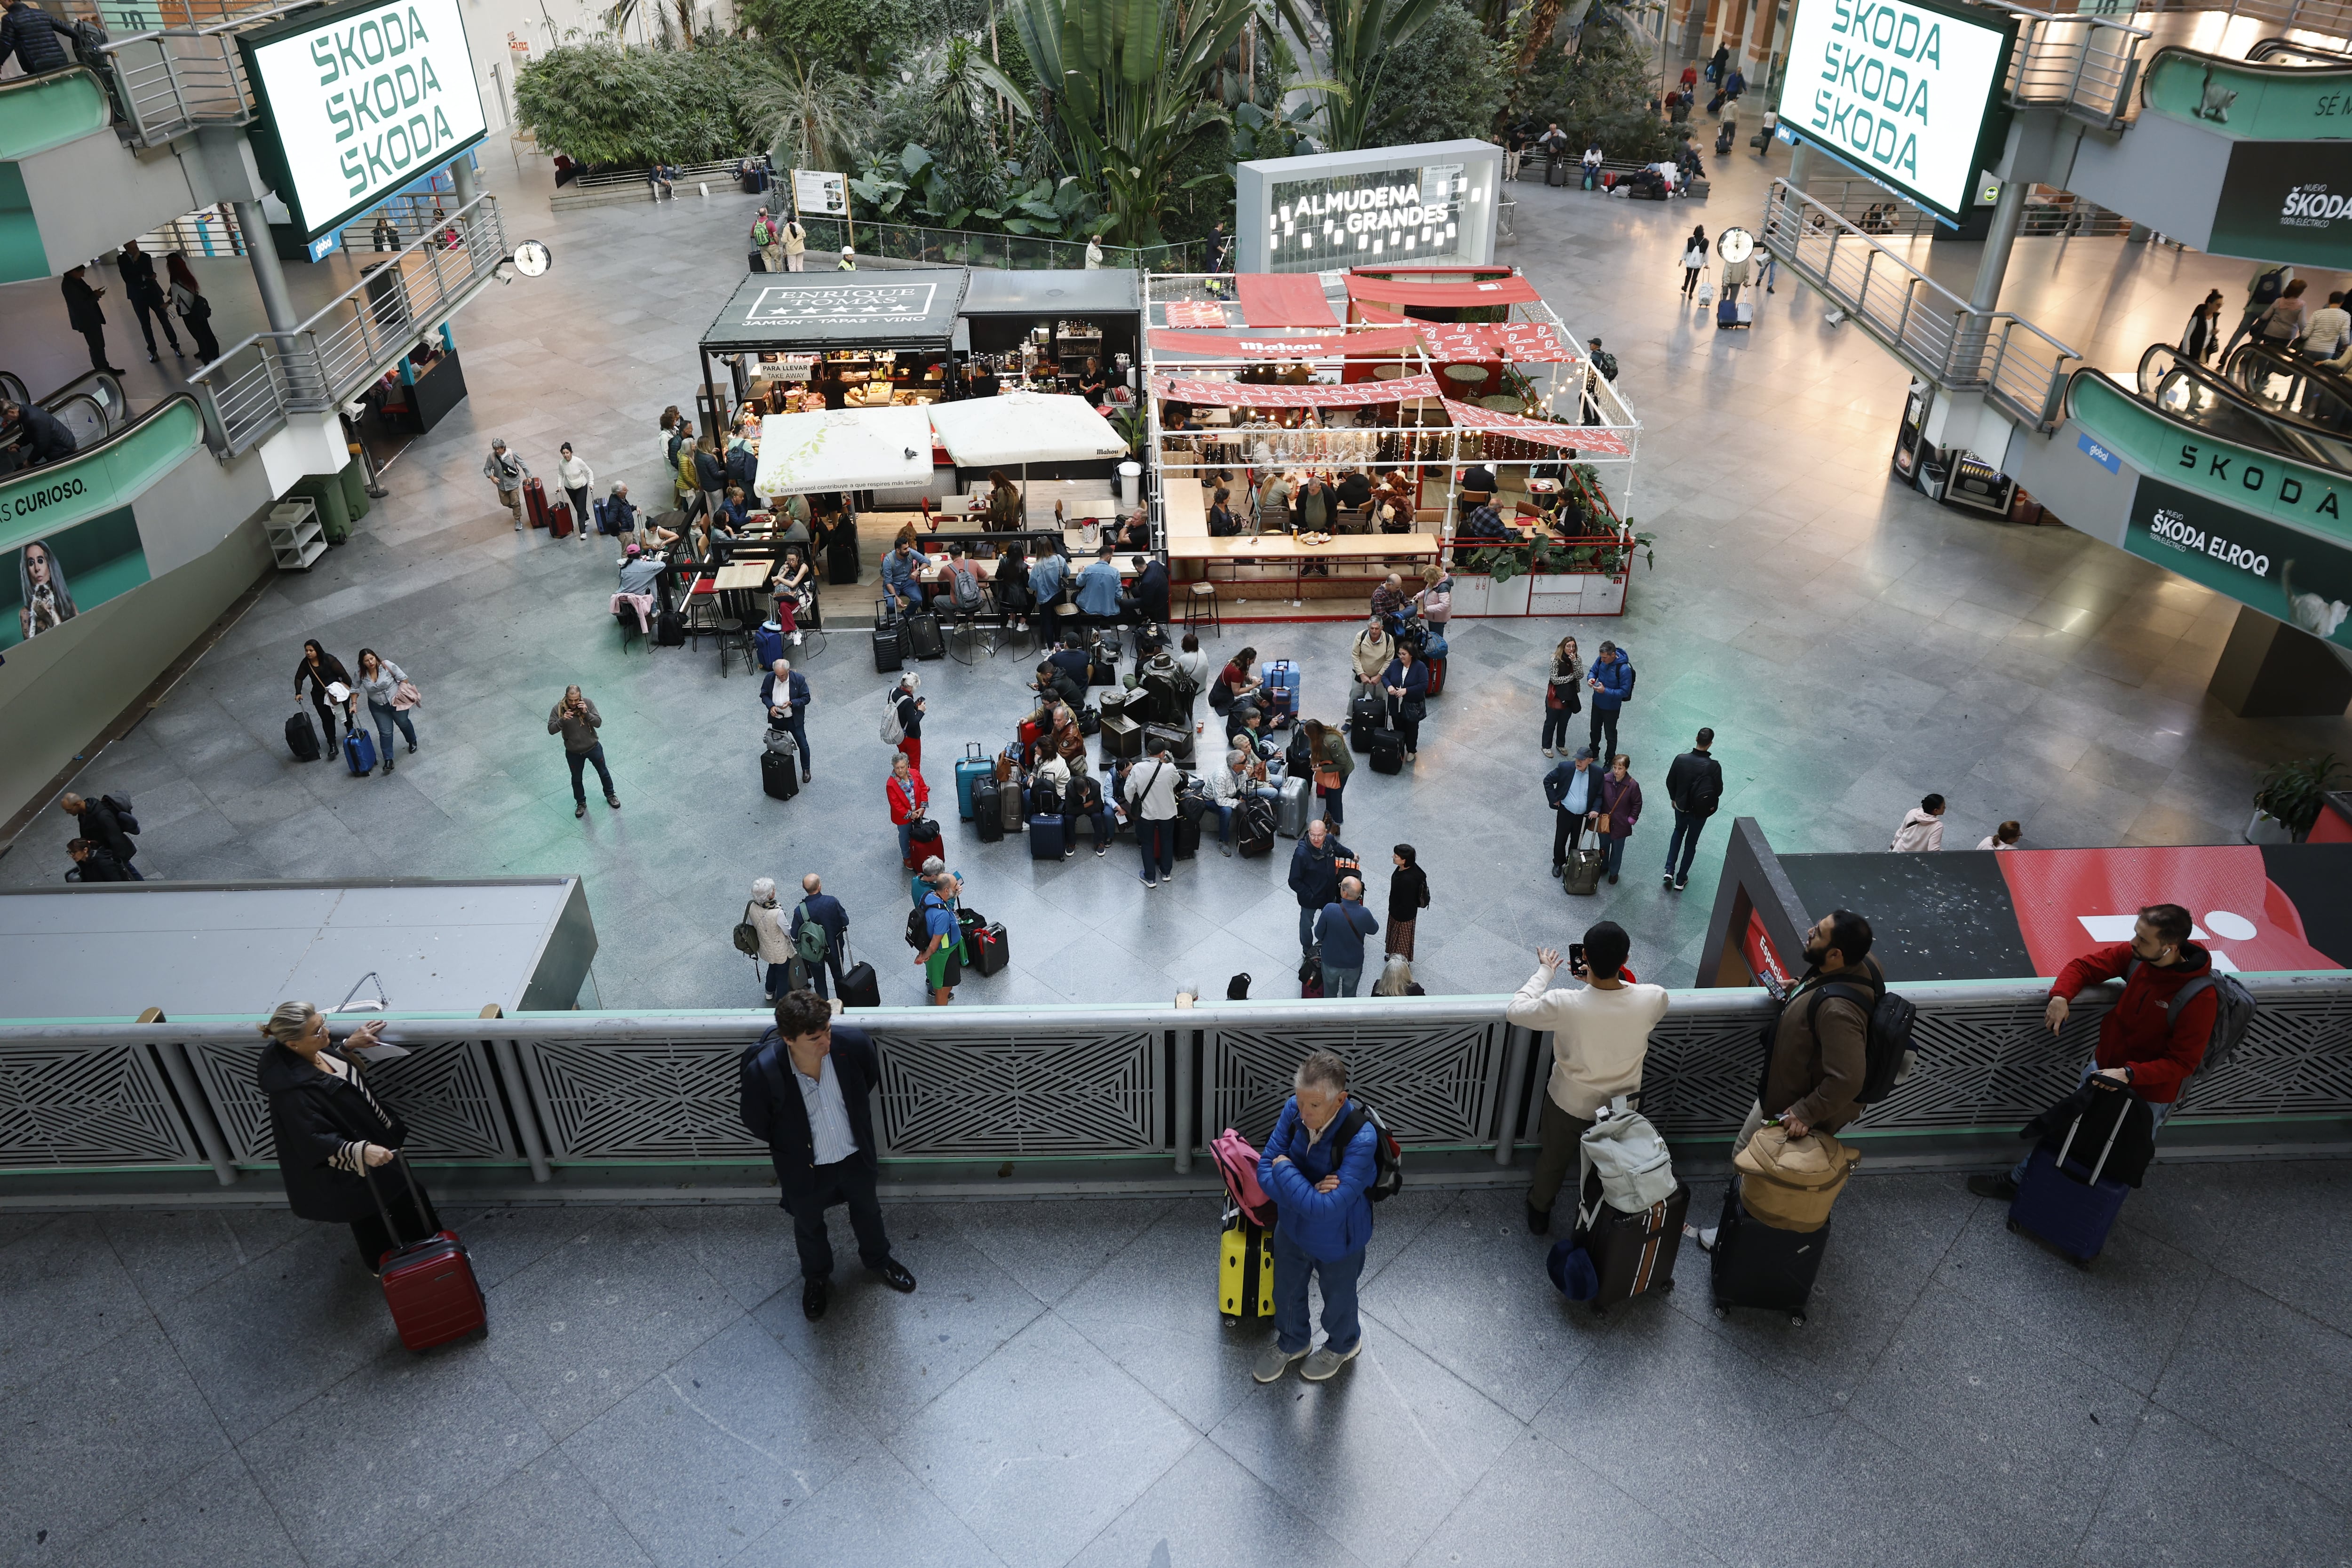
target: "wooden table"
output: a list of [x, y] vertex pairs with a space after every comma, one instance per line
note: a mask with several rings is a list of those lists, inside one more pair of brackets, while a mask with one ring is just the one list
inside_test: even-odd
[[[1291, 535], [1169, 540], [1170, 560], [1199, 562], [1202, 576], [1213, 580], [1215, 565], [1261, 563], [1290, 568], [1294, 600], [1302, 596], [1300, 589], [1308, 566], [1313, 563], [1393, 559], [1438, 559], [1444, 546], [1434, 533], [1339, 535], [1322, 544], [1304, 544]], [[1229, 581], [1243, 581], [1236, 572]]]

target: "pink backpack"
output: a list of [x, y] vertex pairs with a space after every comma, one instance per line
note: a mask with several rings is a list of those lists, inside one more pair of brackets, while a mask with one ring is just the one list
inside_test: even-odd
[[1252, 1224], [1269, 1228], [1276, 1221], [1276, 1205], [1258, 1183], [1259, 1152], [1234, 1130], [1228, 1127], [1212, 1142], [1211, 1152], [1219, 1167], [1232, 1202]]

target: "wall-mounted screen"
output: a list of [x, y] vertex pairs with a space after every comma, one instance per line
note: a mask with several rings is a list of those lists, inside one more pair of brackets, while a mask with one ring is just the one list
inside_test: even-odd
[[239, 42], [262, 116], [251, 130], [257, 155], [306, 238], [312, 240], [483, 140], [487, 127], [458, 0], [355, 0], [239, 37]]
[[1956, 222], [1966, 217], [1979, 172], [2000, 159], [2009, 117], [2000, 99], [2019, 23], [2007, 14], [1928, 0], [1803, 0], [1796, 11], [1778, 111], [1780, 126]]

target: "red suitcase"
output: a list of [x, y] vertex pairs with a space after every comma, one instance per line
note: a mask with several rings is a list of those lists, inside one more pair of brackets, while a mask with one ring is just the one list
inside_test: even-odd
[[543, 484], [537, 477], [527, 479], [523, 488], [527, 520], [532, 528], [543, 528], [548, 526], [548, 510]]
[[1441, 657], [1425, 660], [1424, 665], [1427, 679], [1427, 696], [1433, 698], [1441, 694], [1445, 674], [1446, 659]]
[[547, 509], [548, 530], [552, 537], [560, 539], [571, 536], [573, 529], [573, 520], [569, 500], [555, 502]]
[[[466, 1250], [453, 1231], [443, 1230], [422, 1241], [391, 1249], [379, 1260], [379, 1279], [402, 1343], [412, 1352], [421, 1352], [487, 1328], [485, 1300]], [[366, 1180], [390, 1234], [398, 1235], [372, 1172]], [[396, 1157], [420, 1215], [425, 1210], [404, 1157]]]

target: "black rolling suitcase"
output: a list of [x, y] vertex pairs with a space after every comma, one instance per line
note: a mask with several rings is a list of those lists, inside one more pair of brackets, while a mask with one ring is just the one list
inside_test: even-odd
[[1031, 818], [1028, 824], [1028, 837], [1033, 860], [1059, 860], [1064, 857], [1066, 848], [1066, 819], [1059, 816], [1038, 816]]
[[761, 274], [768, 271], [764, 254], [761, 249], [753, 248], [748, 254], [748, 269], [750, 273]]
[[871, 963], [856, 962], [843, 974], [839, 989], [845, 1007], [861, 1007], [878, 1008], [881, 1005], [877, 979]]
[[834, 584], [853, 584], [860, 580], [862, 566], [857, 536], [854, 528], [844, 526], [835, 531], [826, 548], [826, 572], [828, 583]]
[[1549, 160], [1546, 174], [1547, 186], [1566, 187], [1568, 177], [1568, 164], [1562, 159], [1553, 158]]
[[975, 778], [971, 784], [972, 819], [978, 837], [983, 843], [1001, 842], [1004, 836], [1002, 816], [1001, 795], [1003, 788], [992, 774]]
[[942, 630], [938, 617], [926, 611], [904, 616], [900, 624], [904, 628], [906, 652], [918, 660], [934, 660], [945, 658], [946, 652]]
[[[780, 800], [791, 800], [796, 796], [799, 787], [797, 748], [782, 751], [772, 749], [762, 751], [761, 765], [763, 792], [770, 797]], [[789, 747], [790, 738], [787, 732], [786, 739]]]
[[1003, 922], [989, 922], [967, 932], [966, 943], [973, 971], [983, 978], [1002, 972], [1009, 961], [1009, 942]]
[[1371, 751], [1373, 737], [1386, 730], [1388, 716], [1387, 703], [1383, 698], [1369, 690], [1360, 690], [1350, 701], [1349, 728], [1351, 749], [1360, 754]]
[[871, 635], [876, 672], [896, 672], [902, 669], [904, 651], [899, 626], [894, 624], [877, 625]]
[[1235, 814], [1235, 845], [1237, 853], [1244, 858], [1255, 858], [1270, 854], [1275, 845], [1275, 814], [1271, 804], [1259, 797], [1246, 798]]
[[1785, 1312], [1795, 1326], [1805, 1323], [1807, 1304], [1832, 1226], [1826, 1221], [1819, 1230], [1797, 1232], [1769, 1226], [1748, 1214], [1738, 1203], [1736, 1179], [1727, 1186], [1712, 1258], [1711, 1281], [1715, 1311], [1721, 1318], [1736, 1306]]
[[1370, 749], [1370, 765], [1373, 772], [1385, 774], [1401, 773], [1403, 759], [1403, 736], [1400, 731], [1383, 730], [1373, 733]]
[[297, 761], [307, 762], [320, 761], [322, 752], [316, 727], [309, 712], [299, 710], [286, 721], [285, 731], [289, 750]]
[[1198, 817], [1180, 815], [1173, 822], [1173, 857], [1178, 859], [1191, 859], [1197, 857], [1202, 839], [1201, 821]]

